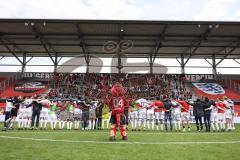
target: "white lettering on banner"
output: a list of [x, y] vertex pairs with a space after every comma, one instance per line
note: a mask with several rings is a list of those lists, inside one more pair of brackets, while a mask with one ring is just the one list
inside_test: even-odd
[[195, 82], [193, 81], [198, 81], [204, 78], [205, 79], [213, 79], [213, 75], [185, 75], [187, 81], [191, 81]]

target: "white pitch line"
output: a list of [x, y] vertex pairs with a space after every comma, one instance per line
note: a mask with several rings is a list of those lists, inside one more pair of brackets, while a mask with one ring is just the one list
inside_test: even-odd
[[116, 142], [99, 141], [81, 141], [75, 140], [77, 141], [71, 140], [61, 140], [47, 139], [29, 138], [18, 137], [4, 136], [0, 136], [0, 138], [11, 139], [25, 140], [38, 141], [56, 142], [60, 142], [75, 143], [82, 143], [99, 144], [122, 144], [137, 145], [135, 144], [144, 145], [181, 145], [198, 144], [240, 144], [240, 141], [219, 141], [207, 142], [205, 141], [201, 142], [169, 142], [125, 142], [127, 141], [122, 142], [114, 141]]
[[[175, 134], [173, 135], [200, 135], [198, 136], [205, 135], [210, 135], [227, 134], [232, 134], [237, 135], [235, 134], [240, 134], [240, 132], [209, 132], [190, 132], [128, 132], [129, 135], [133, 135], [137, 134], [142, 135], [140, 134], [147, 135], [159, 135], [164, 134], [171, 135]], [[9, 132], [0, 132], [0, 134], [7, 134], [18, 133], [16, 134], [22, 133], [26, 134], [27, 133], [35, 134], [48, 133], [46, 134], [52, 133], [56, 134], [54, 133], [70, 134], [74, 133], [79, 134], [106, 134], [110, 133], [106, 131], [101, 131], [97, 132], [93, 131], [75, 131], [71, 132], [63, 131], [15, 131], [11, 131]]]

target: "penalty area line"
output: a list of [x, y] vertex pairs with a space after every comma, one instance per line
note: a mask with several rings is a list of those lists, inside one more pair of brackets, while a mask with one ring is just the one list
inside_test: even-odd
[[186, 142], [139, 142], [117, 141], [112, 142], [108, 141], [90, 141], [66, 140], [47, 139], [31, 138], [16, 137], [8, 136], [0, 136], [0, 138], [6, 139], [10, 139], [25, 140], [35, 141], [57, 142], [75, 143], [81, 143], [98, 144], [122, 144], [137, 145], [135, 144], [144, 145], [181, 145], [198, 144], [240, 144], [240, 141], [221, 141], [205, 142], [207, 141], [197, 142], [192, 141]]

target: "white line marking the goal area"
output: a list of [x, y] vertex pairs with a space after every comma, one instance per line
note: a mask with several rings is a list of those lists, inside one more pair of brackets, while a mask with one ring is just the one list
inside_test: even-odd
[[121, 144], [138, 145], [181, 145], [198, 144], [240, 144], [240, 141], [215, 141], [211, 142], [201, 141], [197, 142], [192, 141], [186, 142], [143, 142], [125, 141], [116, 141], [112, 142], [108, 141], [87, 141], [69, 140], [64, 140], [48, 139], [30, 138], [19, 137], [5, 136], [0, 136], [0, 138], [4, 139], [8, 139], [25, 140], [36, 141], [57, 142], [75, 143], [80, 143], [97, 144]]

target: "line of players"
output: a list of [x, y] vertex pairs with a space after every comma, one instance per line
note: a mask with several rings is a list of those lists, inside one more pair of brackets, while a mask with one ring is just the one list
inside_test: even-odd
[[[203, 128], [203, 118], [206, 130], [207, 131], [224, 131], [226, 130], [230, 131], [235, 129], [234, 124], [234, 103], [229, 99], [227, 97], [219, 98], [215, 101], [210, 101], [207, 97], [202, 102], [199, 98], [196, 102], [190, 101], [186, 101], [181, 98], [178, 100], [171, 100], [165, 96], [162, 102], [158, 98], [152, 102], [146, 100], [142, 98], [131, 104], [130, 117], [129, 116], [132, 130], [139, 130], [143, 129], [160, 130], [173, 131], [173, 129], [177, 131], [191, 131], [190, 123], [194, 121], [196, 122], [197, 130], [202, 132]], [[225, 127], [227, 124], [227, 128]]]
[[109, 119], [110, 115], [109, 113], [102, 115], [100, 120], [97, 116], [96, 109], [102, 107], [102, 103], [94, 101], [87, 103], [82, 100], [69, 100], [59, 101], [53, 100], [51, 101], [42, 97], [37, 96], [33, 97], [24, 97], [23, 99], [21, 96], [7, 99], [6, 102], [4, 130], [11, 129], [14, 123], [17, 119], [18, 125], [18, 129], [32, 129], [36, 128], [45, 129], [47, 128], [47, 123], [49, 122], [52, 129], [64, 129], [65, 127], [70, 130], [71, 128], [77, 129], [81, 128], [86, 130], [91, 129], [100, 128], [108, 128]]
[[[203, 129], [202, 117], [204, 117], [206, 132], [211, 130], [216, 131], [225, 130], [225, 126], [227, 123], [227, 130], [234, 130], [234, 121], [233, 102], [226, 97], [212, 101], [206, 100], [201, 102], [201, 106], [197, 105], [199, 103], [185, 101], [184, 99], [172, 100], [165, 96], [162, 101], [158, 98], [154, 101], [149, 101], [143, 98], [136, 100], [129, 101], [129, 106], [126, 106], [126, 114], [127, 121], [131, 126], [132, 130], [151, 130], [182, 131], [191, 130], [190, 124], [194, 115], [198, 131]], [[56, 100], [51, 101], [47, 99], [38, 97], [20, 97], [12, 99], [11, 98], [6, 100], [6, 106], [5, 129], [10, 128], [18, 116], [18, 129], [39, 127], [44, 129], [47, 128], [47, 123], [50, 122], [51, 129], [56, 129], [58, 124], [58, 129], [64, 129], [66, 124], [67, 129], [78, 129], [80, 128], [85, 129], [108, 128], [110, 113], [103, 115], [98, 115], [95, 110], [102, 107], [103, 103], [94, 101], [89, 103], [80, 100], [76, 101], [71, 100], [64, 103]], [[34, 116], [34, 113], [37, 107], [33, 103], [40, 104], [39, 113]], [[197, 117], [200, 112], [200, 118], [199, 123]], [[206, 116], [208, 112], [210, 116]], [[37, 123], [34, 123], [35, 119]]]

